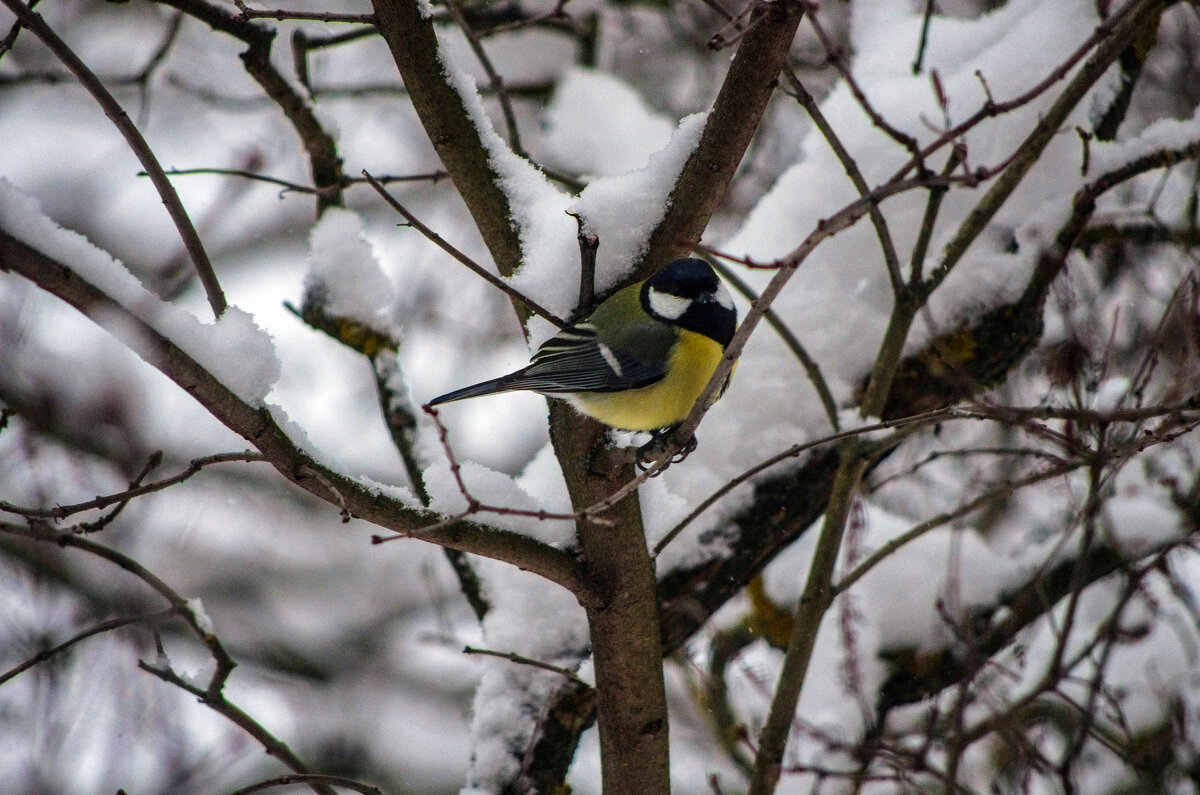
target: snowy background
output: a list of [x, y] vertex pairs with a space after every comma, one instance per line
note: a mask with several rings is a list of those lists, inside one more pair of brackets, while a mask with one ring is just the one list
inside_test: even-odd
[[[453, 261], [360, 184], [317, 221], [311, 194], [216, 173], [174, 177], [233, 308], [215, 324], [177, 235], [139, 163], [103, 113], [36, 38], [25, 31], [0, 63], [0, 229], [71, 266], [218, 375], [246, 402], [266, 406], [319, 461], [416, 499], [380, 411], [374, 376], [364, 357], [310, 327], [284, 306], [320, 294], [326, 312], [378, 329], [401, 343], [388, 385], [414, 403], [520, 367], [553, 327], [535, 319], [525, 335], [504, 295]], [[197, 604], [238, 663], [227, 695], [317, 770], [373, 781], [389, 793], [450, 793], [510, 775], [512, 743], [528, 742], [528, 699], [559, 684], [559, 675], [461, 652], [468, 644], [574, 667], [587, 652], [584, 612], [566, 591], [503, 563], [476, 561], [492, 611], [477, 622], [441, 549], [414, 540], [371, 545], [372, 526], [285, 484], [265, 463], [226, 463], [130, 504], [96, 540], [124, 551]], [[895, 657], [969, 646], [956, 619], [1074, 555], [1091, 527], [1130, 564], [1031, 625], [976, 678], [965, 702], [949, 691], [931, 703], [973, 726], [1037, 691], [1052, 660], [1076, 665], [1052, 691], [963, 754], [957, 776], [971, 790], [1059, 792], [1059, 773], [1008, 757], [1043, 742], [1049, 755], [1072, 744], [1081, 703], [1099, 714], [1069, 772], [1080, 792], [1117, 792], [1145, 775], [1129, 749], [1161, 732], [1162, 788], [1193, 792], [1200, 721], [1198, 557], [1184, 541], [1196, 524], [1196, 440], [1184, 433], [1107, 466], [1097, 492], [1085, 467], [1034, 484], [929, 531], [876, 566], [837, 602], [822, 626], [780, 792], [811, 792], [822, 778], [804, 766], [855, 769], [846, 746], [862, 739]], [[510, 153], [496, 100], [485, 92], [475, 109], [521, 230], [523, 265], [511, 284], [562, 317], [570, 314], [579, 286], [574, 211], [600, 236], [598, 289], [618, 284], [662, 214], [674, 179], [697, 140], [731, 55], [702, 46], [723, 22], [701, 3], [639, 5], [573, 0], [565, 11], [590, 37], [545, 25], [487, 38], [487, 53], [510, 88], [528, 161]], [[106, 331], [14, 274], [0, 273], [0, 405], [15, 409], [0, 437], [0, 501], [43, 508], [121, 491], [159, 449], [165, 475], [197, 457], [248, 446], [137, 354], [147, 345], [114, 317]], [[1180, 400], [1197, 393], [1196, 169], [1188, 163], [1131, 181], [1102, 198], [1095, 225], [1148, 227], [1180, 245], [1103, 245], [1074, 252], [1046, 304], [1042, 344], [988, 400], [1001, 405], [1122, 409]], [[224, 792], [282, 772], [252, 739], [181, 691], [137, 669], [159, 653], [145, 626], [97, 636], [0, 686], [0, 780], [15, 792]], [[167, 169], [242, 169], [303, 185], [311, 179], [294, 131], [241, 68], [241, 44], [162, 4], [48, 3], [41, 13], [116, 94]], [[1039, 83], [1095, 30], [1099, 3], [1089, 0], [960, 0], [935, 4], [921, 73], [913, 74], [925, 2], [821, 2], [820, 24], [845, 47], [857, 82], [888, 123], [926, 144], [988, 100], [1013, 98]], [[1084, 183], [1147, 152], [1200, 141], [1200, 11], [1182, 2], [1165, 12], [1116, 142], [1080, 144], [1121, 86], [1115, 67], [1073, 112], [1030, 174], [916, 320], [906, 352], [1017, 298]], [[762, 326], [751, 339], [730, 389], [701, 425], [699, 450], [640, 492], [651, 547], [714, 490], [770, 455], [829, 434], [832, 420], [781, 337]], [[1061, 460], [1063, 443], [1009, 424], [955, 420], [913, 437], [872, 473], [851, 517], [841, 573], [918, 524]], [[704, 241], [729, 254], [765, 262], [785, 255], [857, 192], [797, 101], [779, 91]], [[888, 322], [893, 297], [874, 230], [865, 220], [819, 247], [773, 305], [819, 366], [839, 407], [852, 408]], [[0, 669], [16, 664], [105, 618], [160, 609], [160, 601], [113, 565], [83, 553], [0, 538]], [[316, 116], [335, 140], [347, 175], [424, 175], [441, 169], [378, 36], [311, 51], [308, 80]], [[450, 405], [440, 412], [472, 495], [515, 508], [567, 512], [570, 504], [547, 437], [545, 399], [520, 393]], [[723, 737], [710, 682], [717, 640], [762, 618], [762, 600], [739, 595], [666, 664], [676, 791], [739, 791], [748, 747]], [[903, 167], [909, 154], [870, 121], [806, 22], [793, 47], [794, 66], [872, 186]], [[733, 721], [754, 734], [764, 718], [782, 654], [766, 630], [741, 645], [719, 674]], [[390, 190], [428, 226], [481, 263], [489, 256], [453, 186], [446, 179], [391, 183]], [[970, 168], [1001, 165], [1059, 94], [1052, 90], [966, 134]], [[710, 540], [754, 495], [741, 486], [700, 516], [656, 559], [660, 575], [721, 552]], [[434, 510], [454, 514], [464, 504], [433, 426], [422, 418], [415, 447]], [[768, 565], [757, 591], [773, 605], [793, 608], [816, 540], [810, 531]], [[903, 264], [916, 242], [927, 195], [917, 190], [882, 205]], [[464, 37], [448, 24], [438, 29], [459, 86], [488, 82]], [[169, 622], [158, 629], [174, 669], [203, 676], [209, 656]], [[948, 192], [929, 249], [938, 253], [978, 200], [981, 189]], [[287, 36], [344, 33], [348, 25], [275, 21], [274, 64], [294, 80]], [[563, 548], [574, 541], [569, 522], [480, 515]], [[600, 791], [595, 732], [586, 734], [568, 778], [577, 793]], [[893, 711], [887, 729], [920, 744], [931, 712], [930, 702]], [[733, 267], [758, 290], [773, 273]], [[1086, 430], [1050, 423], [1055, 432], [1089, 444]], [[1113, 427], [1114, 443], [1144, 428]]]

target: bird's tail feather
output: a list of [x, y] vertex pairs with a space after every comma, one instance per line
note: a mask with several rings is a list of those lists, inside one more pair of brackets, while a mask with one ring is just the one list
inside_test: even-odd
[[486, 395], [510, 391], [520, 387], [513, 387], [513, 376], [518, 374], [511, 374], [455, 390], [430, 400], [427, 405], [434, 406], [455, 401]]

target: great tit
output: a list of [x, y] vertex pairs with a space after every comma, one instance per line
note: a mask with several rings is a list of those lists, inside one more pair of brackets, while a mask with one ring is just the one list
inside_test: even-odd
[[500, 392], [527, 390], [568, 400], [577, 410], [615, 428], [636, 431], [656, 431], [682, 423], [711, 378], [735, 329], [738, 314], [726, 289], [709, 264], [697, 259], [679, 259], [668, 264], [644, 281], [625, 287], [602, 302], [588, 317], [566, 327], [539, 347], [529, 365], [511, 374], [453, 391], [429, 401], [430, 406]]

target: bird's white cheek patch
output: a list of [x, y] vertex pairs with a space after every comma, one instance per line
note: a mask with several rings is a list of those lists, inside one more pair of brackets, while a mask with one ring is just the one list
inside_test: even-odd
[[648, 292], [648, 301], [651, 311], [657, 316], [666, 320], [676, 320], [682, 316], [692, 304], [691, 300], [668, 294], [652, 288]]
[[719, 284], [715, 296], [717, 303], [722, 307], [728, 310], [734, 310], [734, 304], [732, 299], [724, 284]]

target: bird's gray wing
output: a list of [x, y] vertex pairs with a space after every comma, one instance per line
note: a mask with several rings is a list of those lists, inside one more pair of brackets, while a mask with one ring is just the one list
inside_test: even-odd
[[585, 322], [568, 327], [544, 343], [535, 354], [529, 366], [513, 376], [505, 386], [510, 389], [524, 389], [547, 393], [596, 392], [612, 392], [649, 386], [665, 377], [666, 357], [656, 362], [648, 362], [612, 347], [600, 339], [594, 326]]

